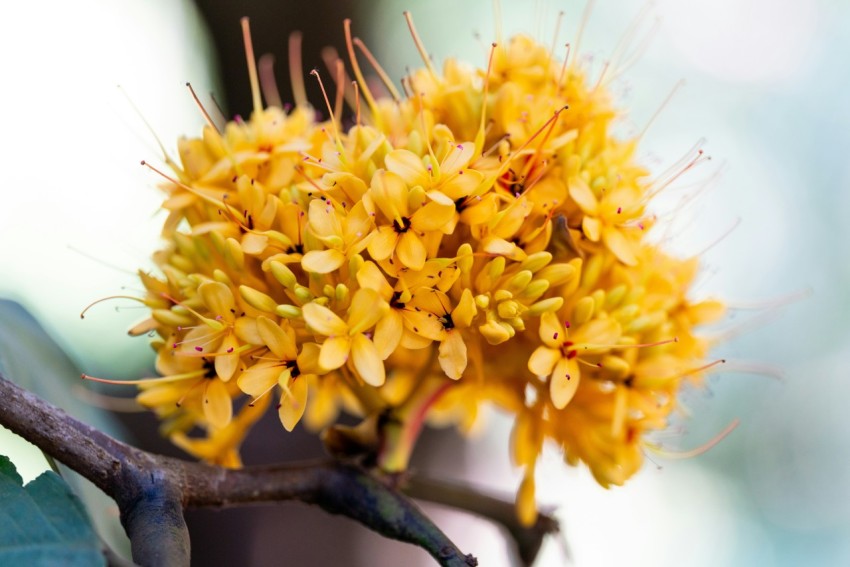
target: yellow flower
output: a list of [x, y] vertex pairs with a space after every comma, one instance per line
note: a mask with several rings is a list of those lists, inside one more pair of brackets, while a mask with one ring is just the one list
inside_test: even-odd
[[387, 260], [392, 264], [393, 258], [397, 258], [401, 265], [412, 270], [422, 270], [429, 255], [428, 246], [433, 250], [440, 244], [441, 231], [453, 217], [455, 212], [454, 206], [433, 201], [425, 203], [426, 199], [419, 186], [419, 195], [410, 189], [400, 176], [391, 172], [379, 170], [373, 177], [369, 195], [376, 206], [383, 214], [384, 220], [390, 224], [378, 226], [375, 236], [369, 243], [368, 250], [371, 256], [379, 262]]
[[253, 404], [268, 393], [276, 386], [280, 388], [281, 393], [278, 411], [281, 422], [287, 431], [292, 431], [303, 415], [306, 408], [309, 381], [315, 378], [315, 372], [318, 372], [318, 348], [313, 342], [303, 345], [301, 354], [297, 350], [295, 332], [289, 324], [284, 322], [280, 325], [261, 315], [257, 320], [257, 329], [264, 343], [268, 348], [268, 353], [256, 355], [256, 359], [261, 361], [242, 373], [238, 379], [238, 385], [241, 390], [254, 398]]
[[614, 342], [619, 338], [620, 330], [618, 323], [610, 319], [594, 319], [579, 326], [571, 333], [568, 321], [562, 323], [554, 313], [548, 312], [541, 316], [539, 335], [543, 344], [533, 352], [528, 362], [529, 370], [539, 376], [549, 376], [550, 392], [552, 401], [556, 409], [563, 409], [570, 401], [577, 391], [581, 377], [580, 356], [590, 353], [597, 355], [612, 348]]
[[[405, 467], [424, 419], [472, 429], [482, 404], [491, 403], [516, 416], [511, 453], [522, 474], [516, 509], [523, 524], [535, 521], [535, 469], [545, 442], [559, 446], [569, 464], [585, 463], [602, 485], [621, 484], [640, 468], [647, 434], [665, 428], [683, 381], [698, 381], [715, 364], [707, 361], [709, 345], [695, 328], [722, 316], [722, 303], [689, 298], [698, 261], [673, 259], [645, 237], [655, 221], [645, 213], [657, 189], [635, 157], [637, 140], [613, 135], [617, 112], [604, 82], [589, 81], [576, 57], [565, 63], [529, 37], [519, 36], [494, 48], [486, 71], [452, 60], [439, 72], [429, 63], [403, 78], [406, 96], [375, 97], [353, 60], [364, 109], [354, 103], [356, 125], [345, 130], [334, 113], [320, 125], [305, 100], [292, 110], [256, 107], [249, 120], [205, 128], [201, 137], [179, 142], [179, 164], [167, 158], [165, 248], [154, 256], [160, 275], [141, 274], [151, 315], [132, 332], [154, 334], [160, 378], [140, 384], [139, 400], [157, 411], [174, 443], [206, 460], [236, 467], [240, 442], [274, 392], [279, 392], [278, 416], [287, 431], [302, 420], [312, 429], [333, 425], [341, 407], [364, 420], [360, 428], [376, 435], [374, 462], [395, 472]], [[239, 411], [233, 417], [234, 397], [252, 397]], [[202, 436], [188, 436], [199, 425]]]
[[379, 386], [383, 384], [386, 376], [383, 361], [376, 346], [365, 332], [374, 327], [385, 315], [389, 307], [372, 289], [361, 289], [356, 292], [351, 301], [346, 322], [328, 308], [313, 302], [303, 306], [304, 321], [315, 334], [326, 337], [322, 344], [318, 359], [319, 366], [325, 371], [334, 370], [343, 366], [348, 360], [350, 355], [353, 366], [364, 381], [371, 386]]

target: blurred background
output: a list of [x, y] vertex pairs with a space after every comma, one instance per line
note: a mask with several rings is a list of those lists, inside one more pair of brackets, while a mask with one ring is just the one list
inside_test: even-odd
[[[663, 234], [667, 248], [683, 254], [702, 253], [704, 268], [693, 295], [723, 297], [733, 308], [716, 355], [735, 362], [709, 380], [707, 388], [685, 393], [688, 418], [676, 423], [664, 446], [685, 450], [702, 445], [737, 418], [741, 425], [712, 451], [687, 460], [667, 460], [651, 455], [643, 471], [624, 487], [604, 491], [583, 468], [565, 469], [556, 453], [547, 454], [538, 476], [540, 502], [556, 507], [575, 565], [850, 565], [850, 428], [844, 419], [850, 344], [850, 226], [846, 219], [850, 209], [850, 110], [845, 93], [850, 83], [850, 3], [845, 0], [658, 0], [641, 25], [653, 38], [641, 59], [612, 87], [621, 107], [630, 109], [621, 132], [635, 134], [651, 122], [639, 157], [657, 172], [672, 164], [701, 138], [713, 159], [658, 203], [660, 212], [676, 210], [676, 222]], [[0, 36], [1, 103], [6, 112], [0, 160], [4, 172], [0, 210], [0, 296], [22, 302], [87, 373], [130, 379], [150, 371], [151, 355], [144, 338], [128, 339], [125, 330], [142, 315], [128, 302], [98, 305], [82, 321], [78, 314], [90, 301], [110, 295], [138, 293], [133, 271], [149, 267], [159, 230], [157, 179], [137, 164], [161, 155], [140, 114], [170, 151], [179, 135], [196, 135], [204, 123], [184, 85], [189, 80], [200, 94], [213, 92], [230, 114], [249, 114], [250, 97], [238, 19], [251, 15], [255, 51], [276, 53], [281, 91], [287, 94], [286, 41], [291, 30], [304, 31], [304, 68], [322, 67], [319, 51], [327, 44], [343, 50], [342, 19], [348, 16], [393, 78], [421, 63], [400, 12], [408, 8], [436, 62], [454, 56], [486, 66], [486, 47], [497, 35], [492, 2], [315, 1], [310, 3], [145, 0], [5, 3], [0, 11], [9, 29]], [[358, 525], [302, 505], [287, 505], [189, 514], [197, 565], [431, 565], [424, 551], [381, 540]], [[432, 432], [418, 450], [415, 467], [441, 476], [464, 479], [510, 497], [519, 480], [507, 456], [508, 421], [492, 413], [485, 434], [466, 440], [451, 432]], [[574, 39], [585, 2], [571, 1], [502, 2], [502, 34], [527, 33], [550, 43], [559, 10], [565, 12], [558, 45]], [[598, 0], [586, 27], [580, 56], [592, 75], [597, 72], [646, 3], [640, 0]], [[460, 514], [429, 507], [439, 525], [465, 550], [475, 553], [484, 566], [509, 565], [503, 538], [495, 527]], [[248, 439], [246, 463], [272, 462], [322, 454], [316, 440], [301, 431], [289, 436], [270, 419]], [[173, 455], [178, 452], [157, 439], [152, 417], [138, 413], [119, 418], [147, 446]], [[565, 564], [563, 544], [552, 540], [544, 547], [538, 566]], [[41, 464], [12, 456], [31, 479]], [[688, 206], [681, 203], [697, 183], [712, 180]], [[0, 429], [0, 452], [21, 444]], [[680, 79], [685, 82], [653, 122], [652, 117]]]

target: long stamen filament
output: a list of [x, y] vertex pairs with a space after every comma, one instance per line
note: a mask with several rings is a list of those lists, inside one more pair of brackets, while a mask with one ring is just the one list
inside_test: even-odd
[[146, 306], [145, 300], [137, 297], [125, 295], [113, 295], [107, 297], [101, 298], [92, 302], [85, 307], [80, 314], [80, 318], [84, 320], [86, 312], [95, 305], [105, 301], [116, 299], [126, 299], [138, 302]]
[[242, 26], [244, 46], [248, 68], [253, 102], [253, 108], [256, 113], [262, 111], [262, 103], [259, 84], [257, 69], [252, 42], [250, 27], [250, 21], [248, 17], [244, 17], [240, 20]]
[[82, 379], [100, 383], [116, 385], [140, 385], [156, 383], [164, 383], [180, 381], [197, 377], [205, 376], [207, 372], [204, 368], [196, 371], [153, 378], [146, 378], [134, 380], [119, 380], [99, 378], [84, 373], [80, 375]]

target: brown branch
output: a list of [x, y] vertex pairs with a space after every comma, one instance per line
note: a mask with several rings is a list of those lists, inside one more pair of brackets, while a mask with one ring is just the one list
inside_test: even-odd
[[131, 539], [134, 560], [143, 565], [189, 565], [188, 536], [182, 514], [183, 508], [297, 500], [317, 505], [331, 513], [345, 515], [388, 537], [424, 547], [442, 566], [464, 567], [478, 564], [473, 556], [464, 554], [406, 497], [358, 467], [335, 462], [231, 470], [151, 454], [122, 443], [66, 414], [61, 410], [17, 386], [0, 375], [0, 423], [88, 479], [116, 501], [121, 511], [122, 522]]
[[534, 524], [526, 527], [520, 523], [517, 517], [515, 506], [512, 502], [482, 493], [468, 486], [461, 484], [413, 476], [407, 478], [402, 487], [403, 491], [411, 497], [462, 510], [482, 517], [500, 525], [509, 533], [515, 544], [518, 556], [523, 565], [531, 565], [535, 560], [546, 537], [559, 531], [559, 523], [551, 516], [540, 512]]

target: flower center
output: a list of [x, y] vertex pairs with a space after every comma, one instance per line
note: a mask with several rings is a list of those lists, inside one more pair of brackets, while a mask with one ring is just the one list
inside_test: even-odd
[[407, 217], [401, 217], [401, 223], [397, 220], [393, 220], [393, 227], [396, 232], [400, 234], [406, 233], [410, 229], [411, 225], [411, 220]]

